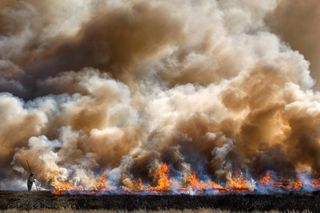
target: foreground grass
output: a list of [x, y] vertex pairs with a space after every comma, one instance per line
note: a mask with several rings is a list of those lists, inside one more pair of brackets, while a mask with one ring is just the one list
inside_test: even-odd
[[[12, 209], [14, 210], [8, 210], [0, 211], [2, 213], [128, 213], [128, 211], [118, 210], [75, 210], [71, 209], [51, 210], [46, 209], [42, 210], [29, 210], [31, 211], [23, 210], [16, 210]], [[140, 210], [132, 211], [132, 213], [231, 213], [231, 211], [218, 210], [210, 209], [200, 209], [196, 210], [166, 210], [152, 211]], [[297, 213], [301, 211], [299, 211], [285, 211], [288, 213]], [[281, 213], [278, 211], [268, 211], [268, 213]], [[302, 212], [305, 213], [311, 213], [310, 211], [306, 210]], [[255, 213], [259, 213], [262, 211], [252, 211]]]

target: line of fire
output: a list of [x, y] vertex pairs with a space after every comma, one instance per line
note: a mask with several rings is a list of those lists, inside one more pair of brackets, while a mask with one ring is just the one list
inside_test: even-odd
[[[207, 178], [199, 178], [199, 175], [193, 171], [191, 175], [185, 176], [173, 175], [169, 165], [163, 163], [156, 169], [150, 172], [149, 177], [150, 181], [143, 180], [142, 178], [127, 178], [117, 185], [112, 185], [108, 178], [108, 174], [103, 174], [95, 180], [91, 186], [85, 186], [81, 185], [81, 180], [77, 182], [68, 181], [60, 177], [54, 177], [49, 180], [48, 188], [50, 189], [51, 193], [55, 195], [70, 194], [131, 194], [180, 194], [203, 195], [216, 195], [230, 193], [241, 193], [239, 194], [252, 193], [266, 194], [275, 193], [298, 192], [311, 192], [320, 190], [320, 178], [312, 178], [304, 174], [299, 175], [299, 178], [285, 178], [279, 177], [273, 172], [266, 172], [264, 176], [256, 180], [241, 172], [227, 175], [227, 179], [224, 181], [214, 181]], [[28, 185], [30, 182], [28, 178]]]

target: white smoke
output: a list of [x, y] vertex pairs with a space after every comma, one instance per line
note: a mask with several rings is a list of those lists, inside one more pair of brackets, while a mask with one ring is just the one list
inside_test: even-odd
[[[4, 24], [0, 28], [0, 88], [2, 92], [0, 96], [0, 159], [1, 179], [8, 181], [8, 177], [14, 177], [10, 186], [27, 177], [27, 160], [37, 177], [46, 186], [55, 177], [86, 187], [91, 186], [100, 174], [108, 173], [112, 185], [120, 184], [129, 177], [146, 176], [159, 162], [166, 162], [182, 173], [188, 173], [198, 168], [191, 158], [198, 155], [207, 164], [202, 166], [209, 176], [226, 178], [235, 167], [254, 173], [257, 166], [261, 169], [261, 173], [271, 169], [289, 176], [304, 165], [317, 175], [320, 167], [317, 157], [320, 150], [318, 125], [320, 121], [319, 103], [320, 99], [319, 93], [313, 90], [314, 81], [310, 75], [309, 64], [300, 53], [292, 49], [276, 34], [272, 32], [265, 19], [277, 9], [279, 1], [228, 0], [224, 1], [215, 0], [113, 1], [32, 1], [0, 4], [0, 22]], [[6, 189], [7, 185], [1, 184], [0, 189]]]

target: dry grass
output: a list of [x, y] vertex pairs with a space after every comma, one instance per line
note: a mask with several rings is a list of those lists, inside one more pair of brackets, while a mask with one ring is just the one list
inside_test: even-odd
[[[8, 210], [0, 211], [2, 213], [126, 213], [129, 211], [117, 210], [75, 210], [71, 209], [51, 210], [46, 209], [42, 210], [29, 210], [31, 211], [23, 210], [16, 210], [12, 209], [14, 210]], [[132, 213], [230, 213], [231, 211], [216, 210], [210, 209], [200, 209], [196, 210], [166, 210], [152, 211], [140, 210], [132, 211]], [[288, 213], [298, 213], [298, 211], [285, 211]], [[268, 213], [279, 213], [279, 211], [268, 211]], [[305, 213], [311, 213], [311, 211], [306, 210], [302, 212]], [[259, 213], [262, 211], [254, 211], [254, 213]]]

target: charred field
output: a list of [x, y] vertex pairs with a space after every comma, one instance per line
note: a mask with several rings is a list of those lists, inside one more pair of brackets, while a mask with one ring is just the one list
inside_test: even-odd
[[320, 208], [320, 192], [306, 193], [287, 193], [263, 195], [261, 194], [235, 194], [213, 195], [172, 195], [167, 194], [155, 195], [144, 195], [126, 194], [112, 195], [108, 194], [100, 195], [83, 195], [79, 194], [73, 195], [69, 194], [61, 195], [54, 195], [47, 191], [37, 192], [8, 192], [2, 191], [0, 194], [0, 210], [16, 209], [21, 210], [61, 209], [96, 210], [117, 210], [130, 211], [143, 209], [148, 211], [159, 210], [212, 209], [217, 209], [231, 211], [269, 211], [273, 210], [284, 211], [301, 211], [308, 210], [312, 212], [318, 212]]

